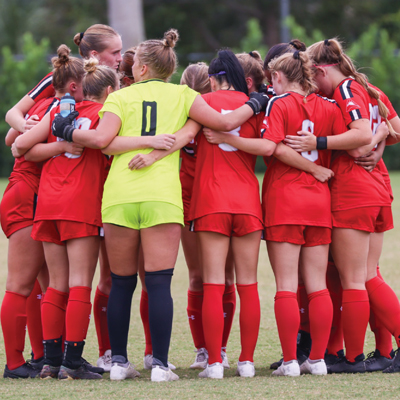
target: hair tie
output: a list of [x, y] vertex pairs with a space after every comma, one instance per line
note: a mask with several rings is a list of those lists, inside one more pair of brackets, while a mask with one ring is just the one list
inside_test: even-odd
[[324, 40], [324, 45], [329, 46], [330, 44], [329, 40], [327, 39]]
[[301, 59], [300, 58], [299, 52], [300, 53], [297, 49], [293, 54], [293, 58], [297, 60]]
[[296, 43], [292, 41], [288, 43], [290, 44], [288, 45], [290, 45], [297, 49], [298, 50], [299, 49]]
[[81, 32], [80, 35], [80, 41], [81, 41], [84, 35], [84, 32]]
[[254, 58], [255, 56], [253, 52], [251, 50], [248, 54], [252, 57]]
[[219, 71], [221, 72], [210, 74], [208, 74], [209, 77], [214, 76], [216, 76], [226, 74], [226, 71]]

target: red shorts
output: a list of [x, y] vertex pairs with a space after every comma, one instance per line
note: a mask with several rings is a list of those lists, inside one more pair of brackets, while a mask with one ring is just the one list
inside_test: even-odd
[[352, 229], [370, 232], [371, 233], [375, 232], [378, 233], [393, 229], [393, 220], [392, 211], [390, 206], [384, 206], [382, 207], [363, 207], [354, 209], [339, 211], [332, 211], [332, 217], [333, 227], [340, 228]]
[[180, 177], [182, 189], [183, 210], [184, 212], [184, 224], [186, 225], [190, 225], [190, 221], [188, 218], [193, 188], [193, 183], [194, 179], [191, 175], [183, 173], [181, 170]]
[[64, 245], [67, 240], [93, 236], [100, 236], [100, 232], [101, 228], [97, 226], [81, 222], [61, 220], [44, 220], [40, 221], [35, 221], [33, 227], [31, 236], [34, 240], [54, 243], [60, 245]]
[[19, 180], [8, 185], [3, 196], [0, 207], [0, 219], [2, 228], [7, 238], [17, 231], [26, 227], [32, 226], [33, 222], [37, 199], [37, 196], [33, 189], [23, 180]]
[[315, 226], [295, 225], [279, 225], [265, 228], [264, 235], [266, 241], [285, 242], [303, 246], [306, 247], [310, 247], [329, 244], [331, 243], [331, 228]]
[[216, 232], [230, 237], [240, 237], [256, 231], [262, 231], [263, 227], [262, 223], [258, 218], [251, 215], [245, 214], [214, 213], [216, 214], [210, 214], [199, 218], [192, 221], [191, 229], [190, 230], [195, 232], [204, 231]]

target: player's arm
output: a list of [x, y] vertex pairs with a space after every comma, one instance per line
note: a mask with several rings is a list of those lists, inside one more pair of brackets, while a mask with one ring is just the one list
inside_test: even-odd
[[355, 162], [356, 164], [361, 166], [370, 173], [381, 159], [386, 145], [385, 140], [382, 140], [378, 145], [375, 151], [371, 151], [365, 155], [360, 157], [355, 158]]
[[32, 121], [28, 122], [25, 120], [25, 116], [31, 108], [35, 105], [35, 101], [28, 95], [26, 95], [8, 111], [5, 118], [6, 122], [13, 128], [19, 132], [25, 132], [27, 129], [27, 124], [32, 126]]
[[32, 128], [16, 138], [14, 143], [12, 146], [12, 150], [14, 157], [19, 157], [23, 155], [36, 144], [44, 142], [47, 138], [49, 133], [50, 121], [50, 113], [47, 113], [37, 125]]
[[6, 146], [11, 147], [15, 140], [19, 135], [20, 134], [19, 131], [15, 130], [14, 128], [10, 128], [6, 135], [5, 140], [5, 142]]
[[46, 160], [50, 158], [61, 154], [67, 152], [74, 155], [81, 155], [83, 151], [84, 147], [81, 145], [75, 143], [71, 143], [64, 141], [57, 141], [50, 143], [39, 143], [33, 146], [24, 156], [27, 161], [37, 162], [41, 162]]
[[[349, 150], [356, 149], [371, 143], [372, 139], [372, 133], [369, 120], [365, 119], [357, 119], [359, 120], [352, 121], [349, 126], [349, 130], [340, 134], [326, 137], [326, 149], [335, 150]], [[297, 131], [298, 136], [288, 135], [285, 140], [285, 143], [290, 147], [298, 152], [317, 150], [317, 137], [308, 131]]]
[[309, 173], [313, 175], [315, 178], [321, 182], [325, 182], [334, 176], [334, 172], [329, 169], [316, 164], [313, 162], [305, 158], [300, 154], [296, 151], [285, 145], [284, 143], [280, 142], [277, 146], [275, 151], [273, 155], [282, 162], [290, 166]]
[[274, 152], [277, 144], [270, 140], [261, 138], [246, 138], [234, 135], [227, 132], [219, 132], [208, 128], [204, 128], [203, 132], [208, 142], [212, 144], [218, 144], [225, 143], [235, 147], [240, 150], [244, 151], [250, 154], [262, 156], [271, 156]]
[[[390, 124], [391, 124], [394, 131], [398, 133], [400, 132], [400, 118], [397, 116], [395, 116], [395, 117], [389, 120]], [[391, 135], [387, 137], [386, 141], [386, 145], [392, 145], [398, 143], [400, 140], [400, 135], [394, 135], [396, 136]]]
[[168, 150], [154, 150], [147, 154], [139, 154], [135, 155], [129, 163], [128, 166], [131, 169], [139, 169], [150, 166], [155, 162], [167, 156], [180, 149], [193, 140], [201, 128], [201, 125], [194, 121], [190, 119], [188, 119], [185, 125], [179, 130], [174, 134], [175, 138], [175, 141], [172, 147]]

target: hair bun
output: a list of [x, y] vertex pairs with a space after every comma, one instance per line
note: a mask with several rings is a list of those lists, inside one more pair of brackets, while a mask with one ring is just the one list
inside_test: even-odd
[[57, 57], [53, 57], [51, 60], [52, 64], [53, 64], [54, 68], [59, 68], [63, 65], [66, 65], [70, 60], [69, 55], [71, 52], [70, 48], [67, 45], [63, 44], [58, 47], [57, 52]]
[[293, 39], [290, 43], [289, 41], [289, 45], [293, 46], [296, 50], [302, 51], [306, 51], [306, 47], [304, 43], [297, 39]]
[[95, 58], [91, 58], [87, 60], [84, 60], [84, 68], [87, 73], [92, 73], [96, 71], [97, 70], [97, 66], [99, 63], [99, 61]]
[[176, 43], [179, 39], [179, 35], [177, 30], [175, 29], [170, 29], [169, 31], [164, 34], [164, 38], [163, 43], [165, 47], [169, 47], [174, 48], [176, 44]]

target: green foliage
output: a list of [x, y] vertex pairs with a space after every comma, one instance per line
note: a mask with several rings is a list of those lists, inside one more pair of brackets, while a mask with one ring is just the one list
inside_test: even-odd
[[245, 52], [249, 52], [255, 50], [257, 50], [261, 55], [263, 59], [268, 52], [268, 47], [264, 44], [263, 35], [259, 20], [255, 18], [252, 18], [247, 21], [246, 28], [247, 26], [247, 32], [245, 36], [241, 39], [239, 48], [235, 48], [232, 50], [236, 53]]
[[[0, 77], [0, 86], [2, 89], [2, 97], [0, 103], [0, 134], [3, 139], [9, 128], [8, 124], [4, 120], [6, 112], [15, 104], [49, 72], [49, 67], [46, 61], [47, 55], [49, 51], [49, 41], [43, 38], [40, 43], [36, 43], [31, 34], [27, 33], [22, 36], [22, 55], [20, 60], [15, 58], [8, 46], [2, 47], [1, 52]], [[0, 152], [1, 156], [0, 163], [0, 176], [8, 175], [11, 170], [14, 160], [8, 147], [6, 147], [3, 140], [0, 140]]]

